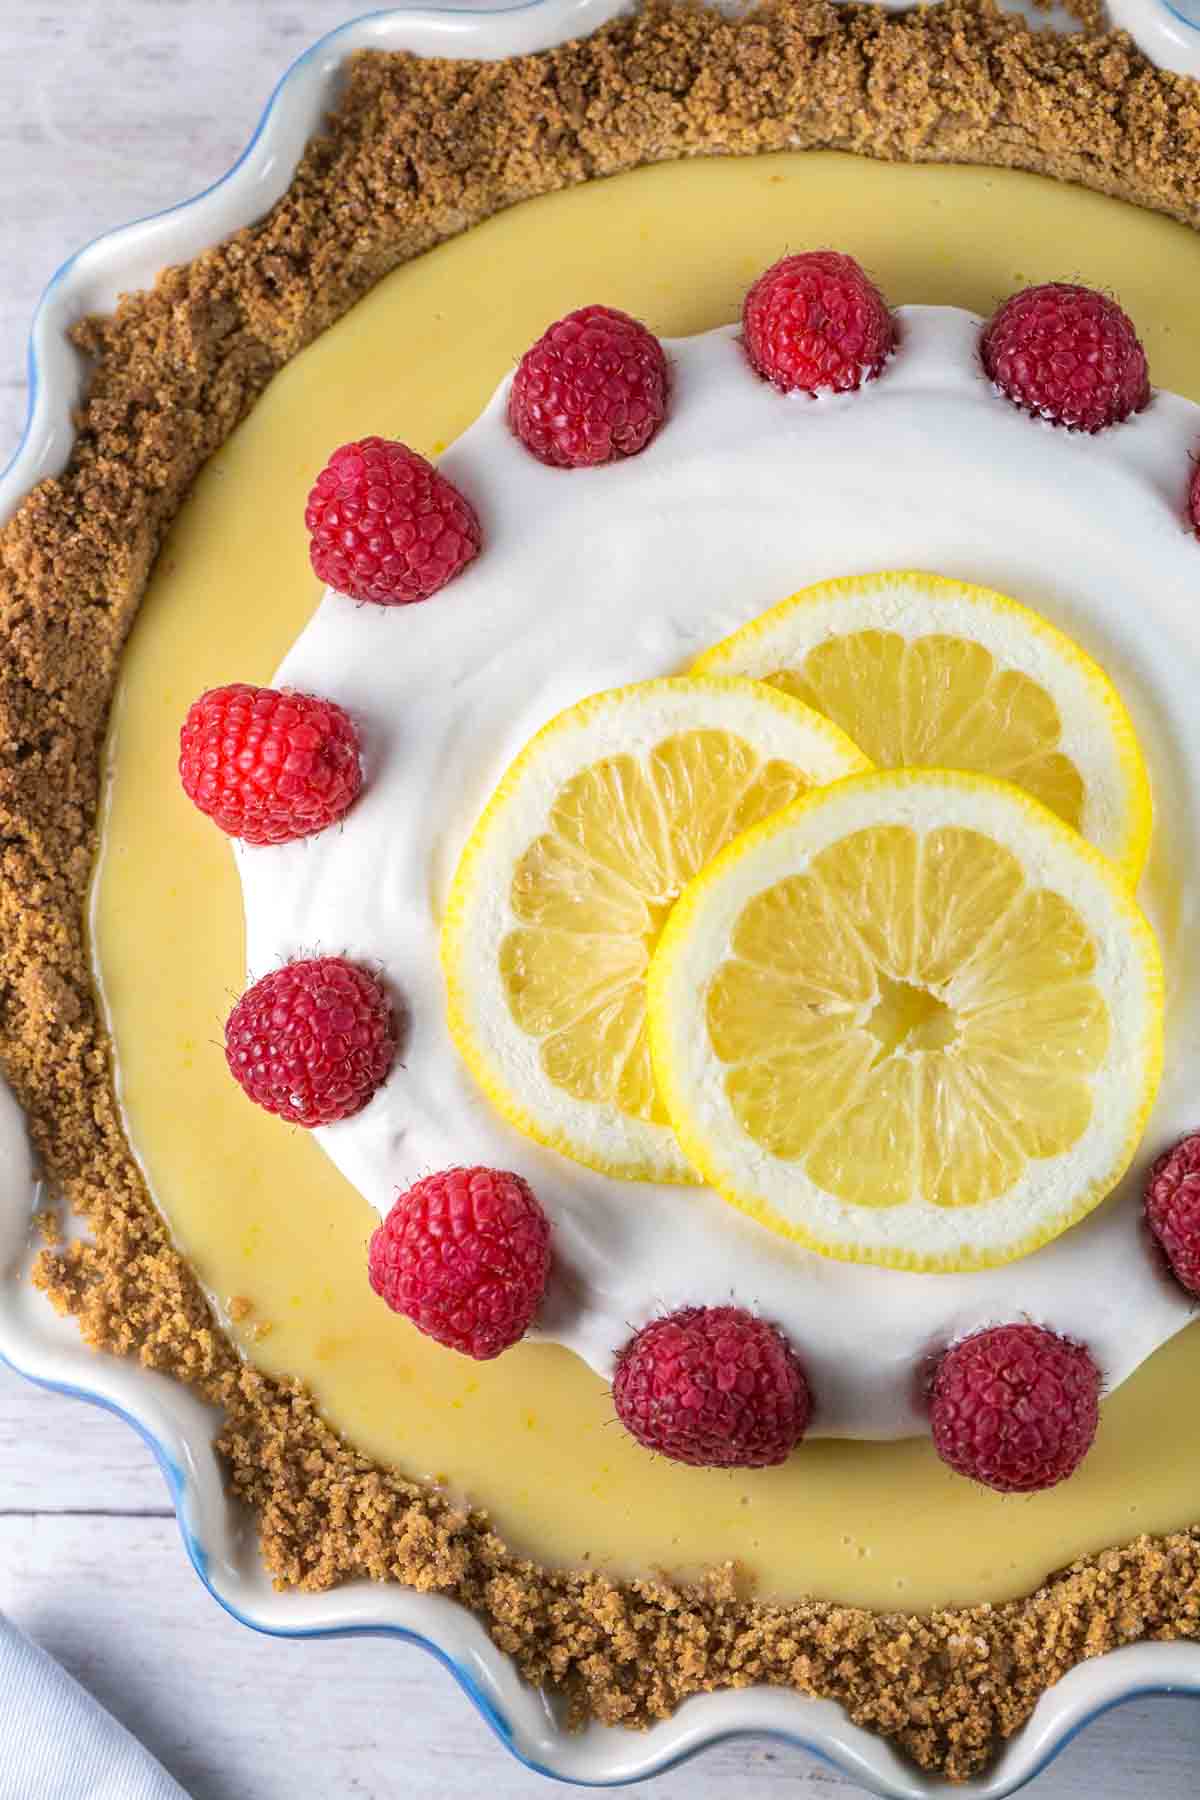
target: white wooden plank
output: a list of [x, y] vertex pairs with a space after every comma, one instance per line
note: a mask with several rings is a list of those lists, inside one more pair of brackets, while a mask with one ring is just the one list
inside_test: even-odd
[[41, 1390], [0, 1366], [0, 1515], [34, 1511], [171, 1512], [167, 1491], [151, 1452], [124, 1422], [94, 1406]]
[[[258, 1800], [288, 1800], [303, 1794], [473, 1796], [485, 1791], [498, 1800], [548, 1791], [502, 1751], [447, 1676], [411, 1647], [377, 1641], [292, 1644], [258, 1637], [224, 1615], [200, 1588], [185, 1561], [173, 1523], [163, 1521], [59, 1518], [0, 1519], [0, 1608], [48, 1649], [146, 1744], [197, 1799], [251, 1793]], [[799, 1795], [853, 1791], [847, 1783], [802, 1757], [761, 1746], [721, 1751], [692, 1773], [676, 1774], [651, 1789], [660, 1800], [727, 1787], [732, 1774], [746, 1800], [788, 1789]]]
[[[478, 1793], [483, 1779], [499, 1800], [543, 1791], [512, 1765], [449, 1682], [429, 1661], [399, 1646], [375, 1644], [290, 1645], [259, 1637], [228, 1620], [197, 1584], [169, 1517], [96, 1516], [163, 1505], [163, 1488], [152, 1458], [126, 1425], [82, 1403], [38, 1392], [5, 1371], [0, 1374], [0, 1607], [31, 1631], [160, 1755], [197, 1797], [247, 1792], [271, 1800], [303, 1771], [312, 1781], [311, 1792], [384, 1794], [394, 1755], [382, 1720], [392, 1719], [414, 1793], [457, 1797]], [[1098, 1723], [1037, 1786], [1038, 1800], [1191, 1799], [1200, 1769], [1200, 1705], [1145, 1701]], [[722, 1746], [693, 1766], [642, 1790], [667, 1800], [735, 1791], [751, 1800], [780, 1791], [786, 1781], [796, 1793], [830, 1794], [853, 1791], [842, 1779], [790, 1751], [763, 1744]], [[282, 1761], [277, 1721], [288, 1716], [302, 1720]], [[297, 1687], [321, 1695], [321, 1705], [294, 1710]]]
[[[197, 1800], [293, 1800], [295, 1794], [385, 1796], [405, 1793], [456, 1800], [486, 1792], [495, 1800], [522, 1800], [551, 1791], [504, 1754], [445, 1674], [412, 1648], [380, 1641], [290, 1644], [257, 1636], [226, 1617], [201, 1589], [184, 1559], [174, 1524], [158, 1519], [0, 1519], [0, 1607], [42, 1644], [148, 1745]], [[1071, 1748], [1035, 1790], [1038, 1800], [1133, 1800], [1194, 1800], [1200, 1757], [1200, 1705], [1142, 1700], [1101, 1722]], [[689, 1767], [627, 1791], [664, 1800], [714, 1800], [718, 1795], [760, 1800], [787, 1793], [825, 1798], [856, 1791], [851, 1784], [799, 1753], [771, 1744], [723, 1745]]]

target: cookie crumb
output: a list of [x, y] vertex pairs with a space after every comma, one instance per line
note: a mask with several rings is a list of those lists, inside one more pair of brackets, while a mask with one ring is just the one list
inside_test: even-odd
[[33, 1214], [33, 1227], [45, 1246], [55, 1248], [63, 1243], [64, 1237], [61, 1215], [56, 1208], [46, 1207]]

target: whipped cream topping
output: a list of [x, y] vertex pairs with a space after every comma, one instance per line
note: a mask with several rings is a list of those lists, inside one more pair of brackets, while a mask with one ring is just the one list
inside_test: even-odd
[[[738, 1303], [778, 1322], [797, 1347], [814, 1393], [814, 1434], [887, 1439], [923, 1432], [922, 1370], [942, 1345], [985, 1325], [1028, 1318], [1088, 1343], [1110, 1389], [1193, 1316], [1142, 1235], [1139, 1187], [1150, 1159], [1200, 1119], [1200, 628], [1200, 547], [1183, 522], [1190, 454], [1200, 448], [1200, 405], [1160, 392], [1142, 415], [1091, 438], [1023, 416], [993, 391], [977, 360], [978, 319], [954, 308], [900, 308], [900, 346], [881, 376], [854, 395], [782, 396], [749, 372], [734, 326], [666, 344], [674, 383], [667, 423], [641, 456], [591, 471], [547, 470], [512, 438], [505, 421], [506, 384], [440, 465], [478, 509], [485, 541], [478, 560], [429, 603], [383, 610], [328, 593], [276, 675], [276, 684], [328, 695], [355, 717], [364, 747], [364, 793], [341, 827], [291, 846], [237, 849], [246, 909], [248, 980], [300, 955], [343, 954], [382, 968], [407, 1021], [399, 1065], [363, 1113], [317, 1134], [337, 1167], [382, 1214], [415, 1178], [446, 1166], [481, 1163], [522, 1172], [552, 1218], [555, 1263], [537, 1334], [569, 1346], [606, 1377], [630, 1332], [661, 1312], [689, 1304]], [[449, 1040], [438, 948], [439, 918], [460, 851], [490, 793], [526, 739], [562, 708], [613, 685], [683, 671], [700, 651], [794, 590], [831, 576], [918, 567], [994, 587], [1035, 607], [1084, 645], [1121, 687], [1147, 756], [1159, 811], [1155, 843], [1139, 896], [1160, 936], [1168, 978], [1165, 1079], [1141, 1152], [1123, 1186], [1084, 1222], [1026, 1259], [979, 1274], [925, 1276], [835, 1262], [803, 1250], [738, 1214], [709, 1189], [620, 1183], [527, 1141], [492, 1110]]]

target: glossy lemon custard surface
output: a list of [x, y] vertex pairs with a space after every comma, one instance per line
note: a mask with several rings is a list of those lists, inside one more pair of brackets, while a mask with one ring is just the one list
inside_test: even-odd
[[[617, 1429], [605, 1385], [568, 1351], [530, 1344], [489, 1365], [470, 1365], [429, 1343], [376, 1302], [365, 1284], [365, 1250], [376, 1216], [306, 1136], [254, 1110], [228, 1078], [221, 1049], [222, 1021], [245, 981], [242, 912], [230, 846], [186, 803], [175, 774], [179, 720], [204, 687], [235, 679], [266, 683], [318, 600], [301, 520], [308, 486], [333, 445], [378, 431], [436, 455], [471, 422], [523, 348], [557, 315], [597, 297], [634, 312], [662, 335], [686, 335], [733, 319], [747, 282], [784, 249], [833, 241], [860, 257], [894, 302], [950, 303], [986, 313], [1014, 286], [1068, 274], [1117, 291], [1143, 332], [1156, 382], [1200, 400], [1200, 344], [1187, 330], [1200, 246], [1183, 227], [1037, 178], [979, 170], [894, 167], [826, 154], [666, 165], [518, 207], [395, 274], [285, 371], [199, 480], [168, 539], [126, 654], [111, 732], [109, 796], [95, 893], [94, 946], [132, 1142], [174, 1233], [255, 1362], [303, 1378], [350, 1441], [416, 1477], [440, 1480], [487, 1508], [513, 1545], [548, 1562], [591, 1562], [620, 1573], [738, 1561], [755, 1592], [912, 1609], [1017, 1595], [1080, 1552], [1194, 1518], [1200, 1498], [1200, 1450], [1159, 1430], [1171, 1396], [1200, 1374], [1200, 1342], [1186, 1330], [1107, 1403], [1097, 1448], [1071, 1484], [1028, 1500], [999, 1499], [949, 1475], [924, 1439], [888, 1445], [812, 1442], [780, 1470], [749, 1474], [689, 1470], [650, 1459]], [[505, 270], [505, 304], [478, 307]]]

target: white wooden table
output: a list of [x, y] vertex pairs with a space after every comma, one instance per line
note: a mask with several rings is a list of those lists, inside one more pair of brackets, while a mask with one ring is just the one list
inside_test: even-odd
[[[551, 1790], [503, 1752], [442, 1671], [415, 1650], [380, 1642], [289, 1644], [257, 1636], [231, 1621], [202, 1590], [183, 1554], [165, 1490], [148, 1452], [126, 1426], [81, 1403], [41, 1394], [0, 1370], [0, 1608], [33, 1635], [154, 1751], [196, 1800], [323, 1800], [414, 1795], [424, 1800], [521, 1800]], [[97, 232], [195, 192], [225, 170], [244, 144], [272, 85], [290, 59], [323, 31], [353, 15], [353, 0], [0, 0], [0, 465], [16, 443], [24, 408], [24, 336], [37, 294], [58, 262]], [[1193, 1800], [1200, 1786], [1200, 1705], [1150, 1699], [1133, 1703], [1090, 1729], [1036, 1786], [1037, 1800]], [[766, 1744], [724, 1746], [688, 1768], [630, 1791], [667, 1800], [858, 1792], [850, 1783], [802, 1756]], [[0, 1760], [9, 1728], [0, 1694]]]

